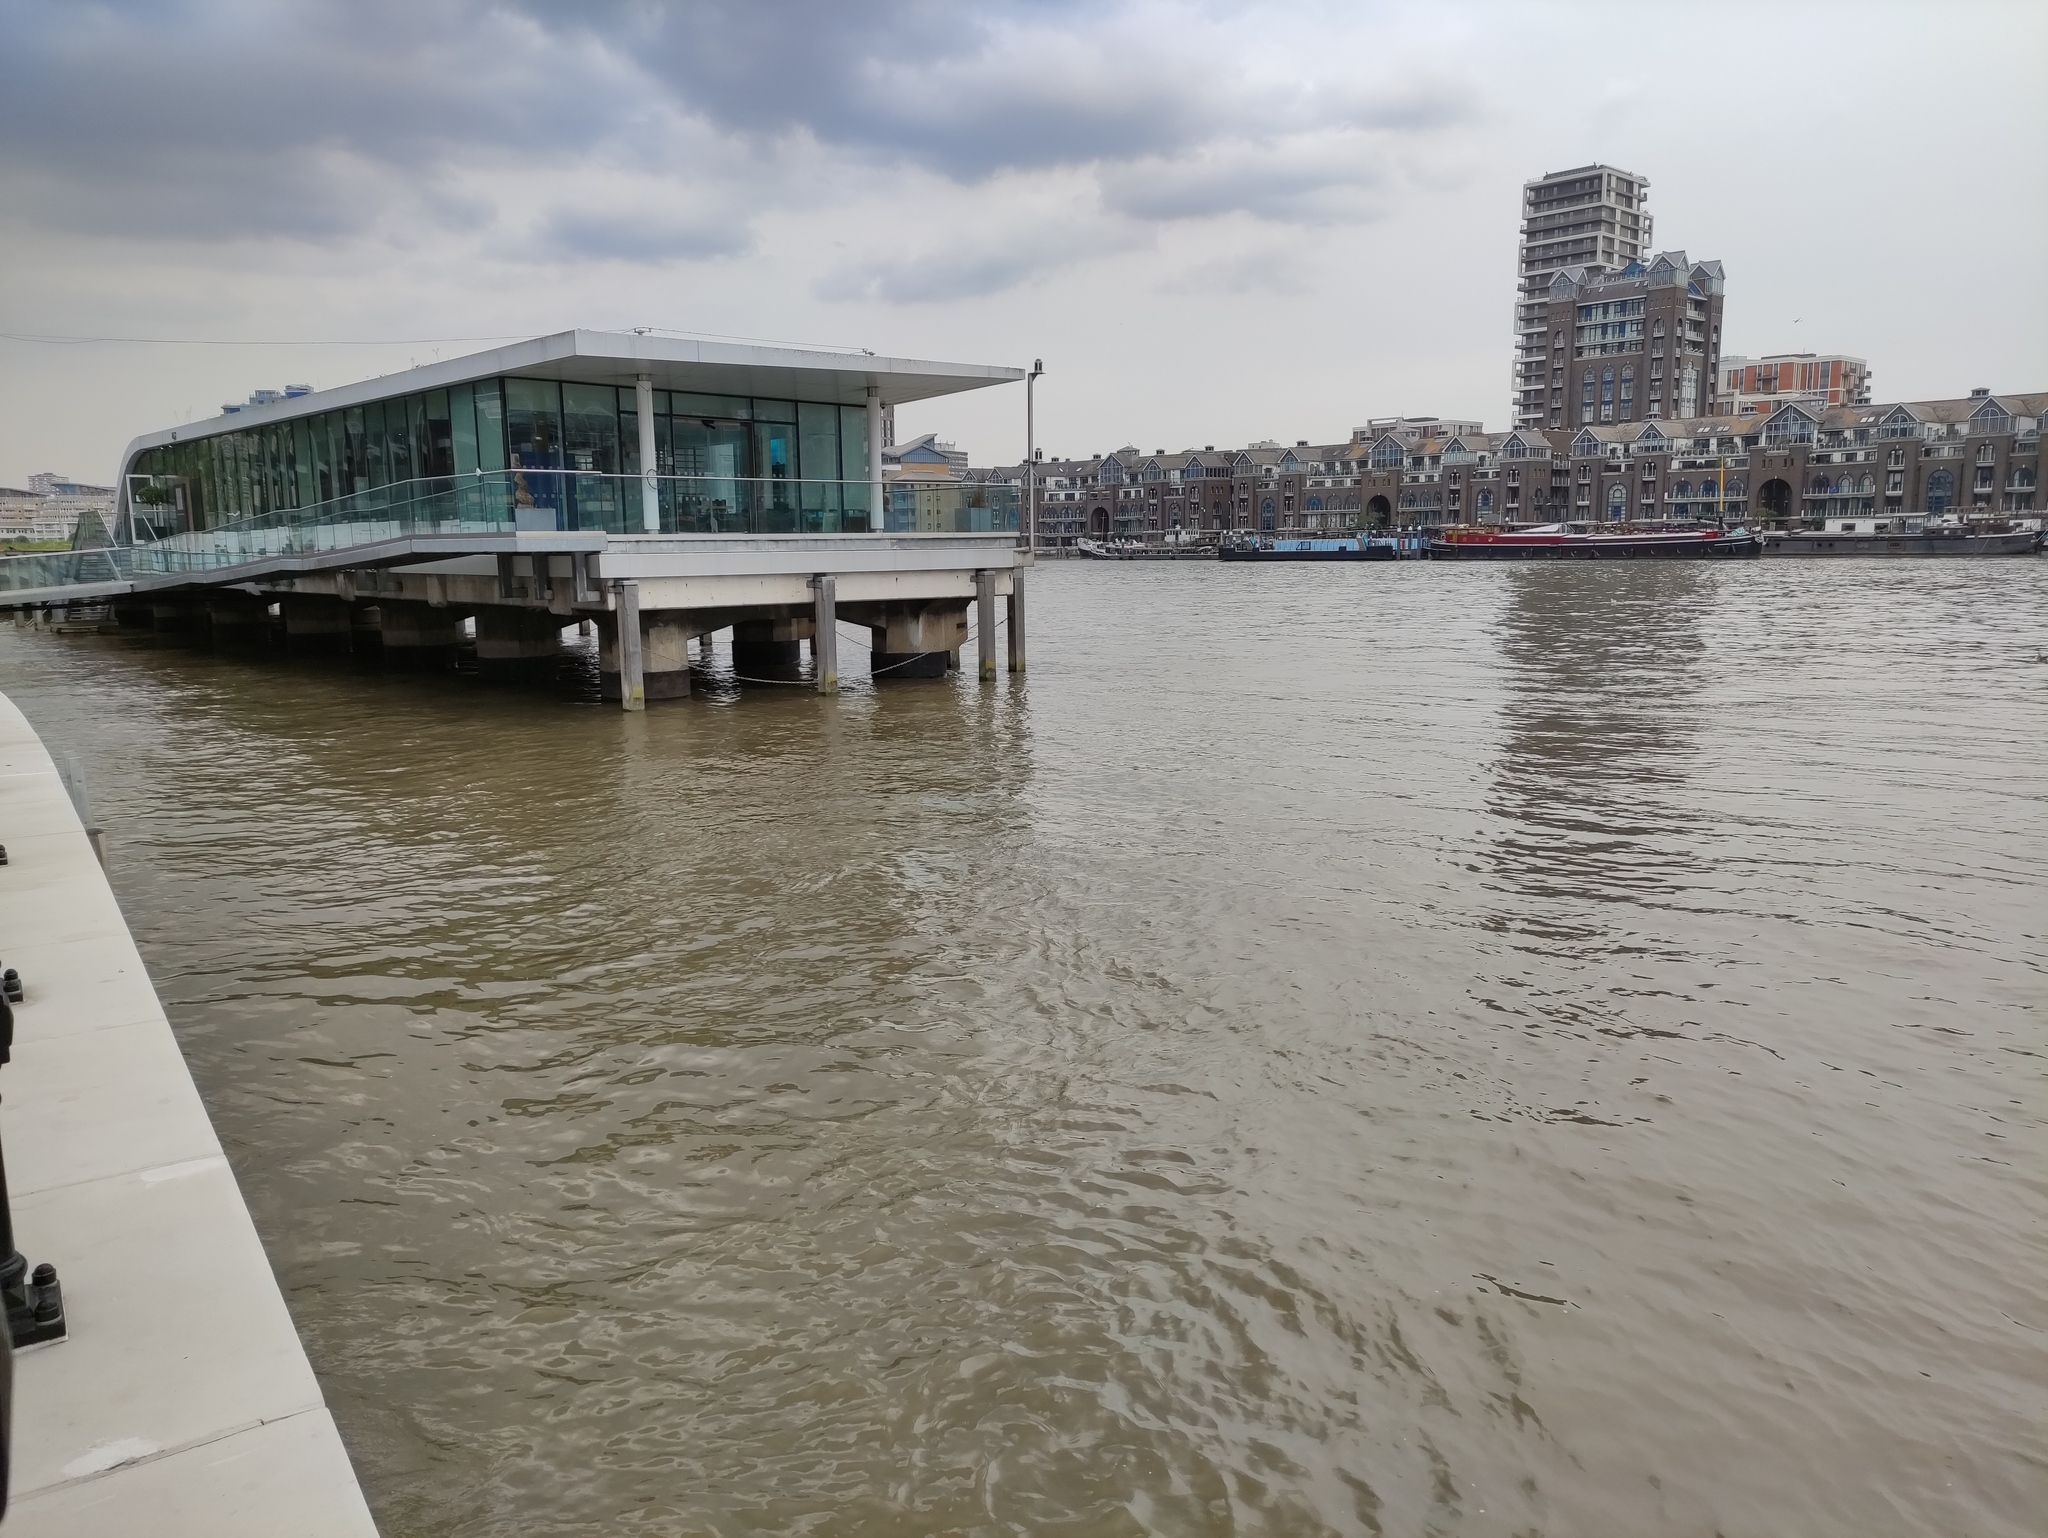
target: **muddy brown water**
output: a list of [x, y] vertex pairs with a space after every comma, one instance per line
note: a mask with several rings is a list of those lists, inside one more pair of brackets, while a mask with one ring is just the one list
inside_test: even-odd
[[597, 703], [586, 659], [524, 691], [124, 638], [0, 631], [0, 685], [89, 776], [117, 885], [387, 1538], [546, 1534], [2034, 1534], [2048, 1505], [2044, 1007], [2048, 1002], [2048, 561], [1798, 567], [1044, 567], [1035, 576], [1029, 682], [869, 685], [850, 637], [840, 700], [705, 673], [698, 698], [631, 717]]

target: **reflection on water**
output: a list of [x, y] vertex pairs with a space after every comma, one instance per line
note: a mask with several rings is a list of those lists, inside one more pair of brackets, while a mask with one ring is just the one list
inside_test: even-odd
[[[1686, 866], [1699, 808], [1689, 790], [1700, 718], [1701, 625], [1721, 585], [1683, 563], [1632, 567], [1596, 583], [1562, 583], [1533, 568], [1510, 569], [1497, 638], [1507, 696], [1502, 710], [1503, 742], [1491, 806], [1504, 826], [1495, 844], [1497, 869], [1512, 890], [1537, 898], [1600, 900], [1624, 895], [1640, 902], [1684, 886], [1695, 873]], [[1596, 924], [1579, 935], [1600, 942]], [[1536, 938], [1552, 943], [1567, 937], [1548, 932]]]
[[2045, 690], [2026, 668], [2048, 612], [2042, 565], [1880, 571], [1056, 568], [1039, 573], [1029, 684], [940, 683], [816, 697], [710, 680], [698, 698], [633, 717], [589, 703], [587, 676], [526, 693], [106, 640], [0, 633], [0, 678], [52, 742], [90, 764], [121, 892], [387, 1534], [591, 1533], [2028, 1532], [2044, 1496], [2033, 1388], [2045, 1378], [2024, 1185], [2038, 1039]]

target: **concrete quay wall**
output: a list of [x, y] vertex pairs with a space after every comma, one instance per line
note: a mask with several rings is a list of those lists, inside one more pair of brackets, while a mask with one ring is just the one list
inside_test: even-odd
[[17, 1353], [14, 1366], [12, 1493], [4, 1529], [9, 1538], [146, 1534], [159, 1538], [376, 1538], [374, 1523], [233, 1175], [105, 876], [48, 752], [13, 702], [0, 695], [0, 837], [10, 861], [0, 868], [0, 956], [23, 977], [12, 1062], [0, 1070], [0, 1120], [18, 1244], [31, 1263], [53, 1262], [62, 1281], [70, 1336]]

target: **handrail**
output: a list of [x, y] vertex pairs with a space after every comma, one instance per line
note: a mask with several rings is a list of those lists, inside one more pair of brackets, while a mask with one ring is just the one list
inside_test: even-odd
[[[139, 577], [205, 573], [254, 561], [342, 551], [356, 546], [424, 536], [474, 536], [581, 529], [612, 534], [767, 534], [1016, 533], [1019, 489], [977, 481], [884, 481], [881, 507], [871, 511], [872, 482], [772, 477], [640, 476], [552, 467], [520, 467], [459, 477], [426, 477], [346, 494], [309, 507], [276, 509], [200, 529], [158, 529], [142, 509], [132, 508], [128, 542], [110, 548], [0, 558], [0, 591], [119, 582]], [[647, 529], [645, 486], [655, 490], [656, 529]]]

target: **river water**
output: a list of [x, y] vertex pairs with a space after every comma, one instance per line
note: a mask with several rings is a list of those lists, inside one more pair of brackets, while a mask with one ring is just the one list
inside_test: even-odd
[[597, 704], [586, 668], [525, 692], [119, 638], [0, 632], [0, 685], [89, 773], [120, 896], [232, 1159], [386, 1538], [551, 1534], [2033, 1534], [2048, 1507], [2044, 961], [2048, 950], [2048, 561], [1590, 567], [1048, 567], [1034, 575], [1029, 682], [868, 685], [849, 641], [843, 697], [705, 678], [696, 699], [629, 716]]

